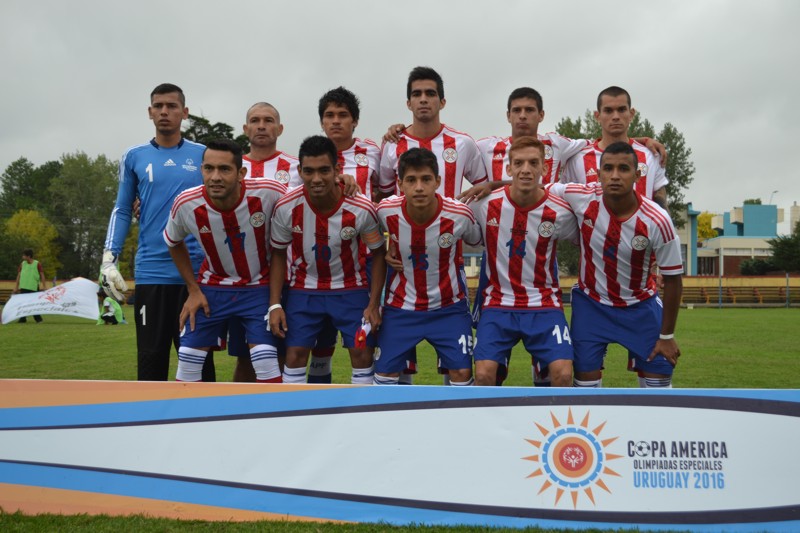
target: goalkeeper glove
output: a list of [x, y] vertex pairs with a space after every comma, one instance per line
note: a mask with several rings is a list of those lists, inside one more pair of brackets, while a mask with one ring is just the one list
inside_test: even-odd
[[103, 255], [101, 267], [101, 285], [105, 293], [120, 302], [124, 302], [125, 297], [123, 293], [128, 289], [126, 282], [118, 270], [116, 264], [116, 258], [111, 250], [105, 250]]

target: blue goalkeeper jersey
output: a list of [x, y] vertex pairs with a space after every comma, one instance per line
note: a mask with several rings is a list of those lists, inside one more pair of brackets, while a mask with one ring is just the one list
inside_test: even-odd
[[[137, 196], [141, 201], [139, 224], [138, 248], [135, 261], [135, 283], [140, 284], [180, 284], [184, 283], [173, 262], [163, 236], [170, 210], [177, 195], [189, 188], [203, 184], [200, 168], [205, 146], [182, 138], [178, 145], [168, 148], [160, 147], [153, 139], [148, 143], [132, 147], [125, 152], [120, 163], [118, 195], [110, 219], [104, 247], [118, 256], [128, 233], [132, 217], [132, 204]], [[186, 240], [194, 269], [197, 273], [205, 255], [196, 241], [190, 236]]]

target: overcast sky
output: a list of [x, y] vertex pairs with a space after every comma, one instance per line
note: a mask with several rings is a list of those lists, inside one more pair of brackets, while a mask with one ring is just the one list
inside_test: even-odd
[[280, 110], [285, 129], [278, 148], [294, 155], [303, 137], [320, 132], [316, 102], [326, 90], [344, 84], [362, 100], [362, 117], [356, 135], [378, 139], [390, 123], [411, 121], [404, 101], [408, 70], [417, 65], [433, 66], [444, 77], [447, 106], [442, 112], [442, 121], [477, 138], [511, 133], [505, 118], [506, 95], [517, 86], [531, 86], [543, 93], [546, 116], [540, 132], [552, 131], [563, 116], [578, 117], [594, 105], [598, 91], [610, 85], [624, 86], [633, 96], [633, 106], [659, 130], [668, 121], [684, 134], [696, 167], [695, 179], [685, 196], [699, 210], [724, 212], [756, 196], [786, 209], [786, 221], [778, 230], [788, 232], [788, 207], [800, 198], [800, 164], [795, 159], [800, 127], [800, 3], [792, 0], [726, 1], [687, 0], [655, 3], [626, 0], [545, 2], [449, 0], [351, 1], [139, 1], [125, 3], [104, 1], [4, 0], [0, 5], [0, 67], [3, 97], [0, 106], [0, 171], [23, 155], [37, 165], [75, 151], [118, 159], [126, 148], [152, 138], [153, 126], [146, 114], [150, 90], [163, 81], [183, 87], [191, 113], [241, 128], [247, 107], [257, 101], [269, 101]]

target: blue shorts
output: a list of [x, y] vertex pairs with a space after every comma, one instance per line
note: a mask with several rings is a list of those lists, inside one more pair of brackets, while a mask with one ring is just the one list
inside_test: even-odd
[[181, 335], [181, 345], [192, 348], [218, 346], [220, 338], [224, 338], [230, 323], [237, 322], [243, 326], [246, 342], [253, 345], [263, 344], [276, 345], [274, 336], [268, 331], [265, 316], [269, 305], [269, 288], [264, 286], [249, 288], [212, 288], [201, 286], [201, 290], [208, 302], [211, 316], [207, 318], [201, 309], [196, 314], [196, 324], [194, 332], [189, 330], [188, 321]]
[[483, 308], [476, 334], [477, 339], [474, 351], [475, 361], [490, 360], [507, 367], [512, 349], [521, 339], [525, 348], [531, 355], [535, 364], [542, 368], [557, 360], [573, 360], [573, 352], [568, 325], [562, 309], [510, 310], [495, 308]]
[[[238, 357], [247, 357], [249, 360], [250, 354], [247, 338], [244, 326], [239, 319], [233, 319], [228, 322], [227, 335], [223, 333], [221, 338], [226, 339], [221, 348], [227, 348], [228, 355]], [[279, 354], [285, 354], [285, 345], [282, 339], [275, 337], [275, 345]], [[282, 298], [282, 303], [285, 303], [286, 294], [287, 290], [284, 287]], [[266, 296], [269, 298], [269, 291]]]
[[674, 368], [663, 355], [659, 355], [648, 363], [647, 359], [655, 346], [661, 330], [663, 307], [659, 297], [655, 296], [630, 307], [616, 307], [600, 304], [576, 288], [572, 292], [572, 337], [575, 349], [574, 371], [585, 372], [601, 370], [608, 343], [618, 343], [628, 350], [629, 370], [666, 375], [672, 375]]
[[[289, 290], [285, 308], [287, 326], [286, 347], [314, 347], [328, 320], [335, 329], [341, 332], [344, 346], [350, 348], [354, 347], [354, 337], [362, 323], [363, 313], [369, 303], [369, 293], [365, 290], [341, 291], [324, 291], [314, 292], [299, 290]], [[367, 346], [375, 346], [374, 334], [370, 333], [367, 338]]]
[[461, 301], [446, 307], [430, 311], [410, 311], [387, 306], [383, 308], [383, 320], [379, 333], [378, 342], [380, 352], [375, 364], [375, 371], [382, 373], [395, 373], [405, 371], [408, 365], [407, 360], [410, 351], [414, 349], [420, 341], [426, 340], [436, 349], [440, 366], [451, 370], [472, 369], [472, 336], [471, 319], [466, 299]]

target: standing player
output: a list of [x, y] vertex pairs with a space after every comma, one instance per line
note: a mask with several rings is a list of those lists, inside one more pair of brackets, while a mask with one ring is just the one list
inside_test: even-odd
[[[14, 293], [30, 293], [45, 289], [45, 279], [42, 267], [40, 262], [34, 259], [34, 253], [31, 248], [27, 248], [22, 251], [22, 260], [18, 268], [18, 273], [16, 279]], [[41, 323], [43, 320], [40, 315], [32, 315], [36, 323]], [[17, 323], [27, 323], [27, 317], [21, 317]]]
[[[133, 202], [140, 198], [139, 235], [134, 274], [136, 281], [135, 313], [139, 380], [164, 381], [168, 380], [170, 345], [179, 346], [179, 316], [187, 293], [184, 282], [172, 261], [162, 236], [174, 198], [184, 190], [202, 184], [198, 163], [202, 160], [204, 146], [182, 138], [180, 126], [189, 113], [182, 90], [173, 84], [161, 84], [152, 91], [148, 113], [155, 126], [156, 136], [149, 142], [129, 149], [121, 158], [118, 196], [110, 218], [101, 268], [101, 282], [106, 293], [122, 302], [127, 286], [117, 268], [116, 263], [131, 223]], [[199, 269], [204, 255], [193, 238], [187, 245], [195, 270]], [[204, 381], [215, 381], [213, 360], [210, 356], [202, 373]]]
[[660, 156], [635, 140], [628, 137], [628, 128], [636, 113], [635, 109], [631, 107], [631, 99], [629, 93], [620, 87], [612, 86], [601, 91], [597, 99], [597, 110], [593, 113], [602, 130], [602, 137], [571, 158], [565, 167], [562, 182], [569, 183], [592, 183], [598, 181], [598, 166], [603, 152], [609, 145], [619, 141], [629, 143], [636, 153], [638, 164], [638, 171], [641, 176], [636, 183], [636, 192], [651, 199], [663, 208], [667, 209], [667, 196], [666, 187], [668, 182]]
[[246, 178], [265, 178], [275, 180], [291, 188], [301, 185], [302, 181], [297, 171], [297, 159], [277, 149], [277, 141], [283, 131], [284, 127], [280, 120], [280, 114], [274, 106], [265, 102], [259, 102], [252, 105], [247, 112], [243, 132], [249, 139], [251, 148], [249, 153], [243, 156], [243, 166], [247, 171]]
[[[680, 353], [674, 335], [682, 288], [681, 275], [683, 271], [678, 236], [667, 212], [636, 189], [640, 168], [637, 153], [628, 142], [617, 142], [606, 147], [599, 162], [599, 182], [585, 185], [556, 185], [551, 191], [563, 195], [576, 213], [580, 230], [581, 261], [578, 285], [572, 292], [572, 334], [575, 350], [575, 387], [600, 387], [602, 382], [601, 368], [608, 343], [618, 343], [628, 349], [630, 370], [638, 372], [640, 387], [671, 387], [671, 377]], [[653, 278], [648, 275], [654, 257], [663, 274], [664, 286], [663, 305]]]
[[511, 184], [495, 191], [472, 207], [481, 228], [486, 249], [488, 284], [483, 295], [483, 311], [477, 327], [477, 342], [474, 350], [476, 385], [496, 385], [498, 368], [507, 365], [514, 345], [521, 339], [540, 371], [546, 366], [553, 386], [570, 387], [572, 375], [572, 347], [569, 330], [563, 310], [557, 270], [556, 245], [559, 239], [574, 239], [577, 235], [575, 217], [566, 202], [550, 193], [548, 188], [542, 188], [541, 181], [545, 165], [545, 147], [541, 141], [532, 137], [518, 137], [510, 147], [507, 172], [513, 180]]
[[[345, 196], [342, 187], [335, 181], [339, 171], [336, 147], [329, 138], [314, 135], [304, 140], [299, 150], [300, 173], [305, 185], [289, 192], [277, 205], [272, 222], [272, 262], [269, 322], [272, 333], [286, 339], [287, 351], [283, 377], [285, 383], [306, 382], [306, 365], [310, 349], [315, 343], [325, 320], [330, 320], [342, 334], [344, 345], [349, 349], [352, 365], [352, 383], [371, 383], [373, 378], [372, 347], [355, 347], [355, 337], [364, 319], [376, 331], [380, 324], [380, 298], [385, 271], [385, 244], [371, 200], [360, 194], [350, 198]], [[372, 286], [368, 287], [364, 256], [358, 253], [362, 242], [373, 251]], [[284, 312], [280, 301], [287, 265], [291, 265], [288, 280], [289, 289]], [[374, 345], [374, 335], [369, 335], [366, 342]]]
[[[242, 151], [235, 142], [228, 140], [209, 141], [202, 163], [203, 185], [187, 190], [176, 198], [163, 234], [172, 258], [187, 286], [189, 295], [181, 314], [181, 327], [188, 321], [189, 325], [182, 335], [176, 379], [180, 381], [199, 381], [206, 354], [226, 330], [229, 321], [236, 319], [245, 329], [252, 364], [259, 382], [281, 382], [275, 339], [265, 326], [269, 294], [269, 237], [270, 219], [275, 205], [285, 192], [285, 186], [270, 180], [243, 180], [246, 172], [242, 165]], [[205, 254], [205, 260], [196, 281], [184, 239], [191, 234], [200, 242]]]
[[390, 272], [383, 312], [383, 321], [379, 338], [380, 356], [376, 362], [375, 384], [397, 384], [401, 373], [406, 367], [407, 352], [423, 340], [428, 340], [436, 350], [444, 367], [448, 369], [451, 385], [472, 385], [472, 322], [466, 299], [466, 288], [461, 279], [456, 262], [457, 243], [462, 239], [472, 246], [480, 244], [480, 232], [470, 208], [455, 200], [435, 193], [441, 182], [436, 155], [425, 149], [411, 148], [400, 157], [398, 168], [402, 196], [389, 198], [378, 204], [378, 217], [403, 261], [403, 270]]

